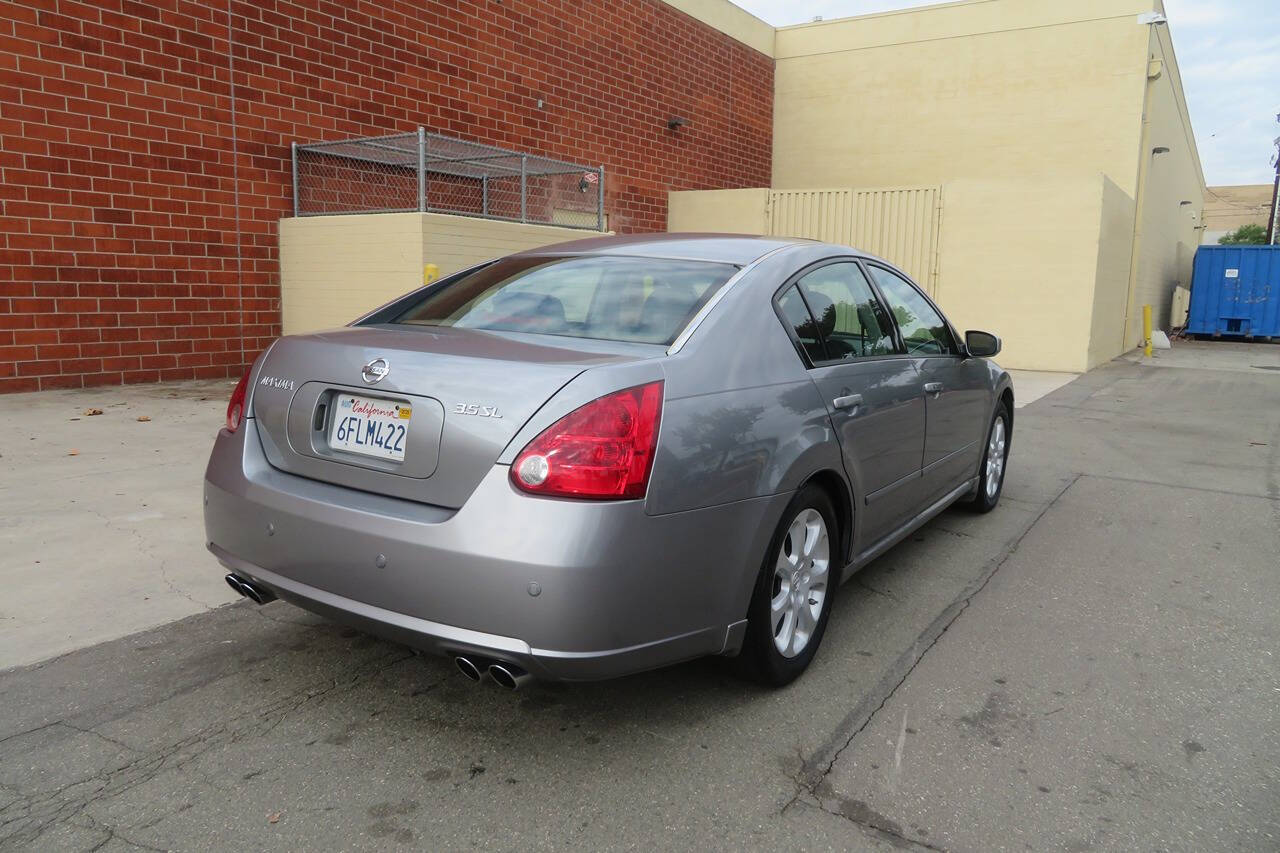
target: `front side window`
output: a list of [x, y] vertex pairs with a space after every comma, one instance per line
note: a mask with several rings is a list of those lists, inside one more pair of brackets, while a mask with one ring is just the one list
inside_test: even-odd
[[872, 265], [869, 269], [895, 317], [908, 352], [914, 355], [957, 355], [958, 351], [946, 322], [918, 290], [908, 281], [884, 268]]
[[735, 266], [719, 263], [663, 259], [597, 256], [507, 258], [440, 287], [427, 289], [418, 301], [392, 319], [391, 323], [519, 332], [669, 345], [715, 292], [738, 270]]
[[898, 352], [889, 317], [884, 307], [876, 296], [858, 264], [851, 262], [839, 262], [820, 267], [804, 275], [798, 284], [825, 344], [827, 361], [833, 361], [889, 355]]

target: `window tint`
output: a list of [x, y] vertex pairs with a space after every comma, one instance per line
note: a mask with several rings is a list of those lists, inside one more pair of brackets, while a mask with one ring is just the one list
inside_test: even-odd
[[800, 294], [797, 286], [793, 285], [778, 298], [778, 306], [786, 321], [793, 330], [801, 346], [813, 363], [824, 361], [826, 357], [822, 342], [818, 336], [816, 326]]
[[903, 278], [881, 267], [869, 266], [872, 275], [892, 310], [909, 353], [944, 355], [958, 353], [945, 321], [916, 288]]
[[827, 361], [895, 354], [897, 350], [892, 333], [892, 325], [883, 305], [877, 299], [861, 269], [855, 262], [828, 264], [807, 274], [800, 280], [799, 285], [826, 345]]
[[393, 323], [511, 331], [624, 341], [670, 344], [708, 299], [738, 270], [732, 265], [706, 262], [620, 257], [581, 256], [577, 257], [507, 258], [438, 288], [429, 288], [416, 303], [395, 318]]

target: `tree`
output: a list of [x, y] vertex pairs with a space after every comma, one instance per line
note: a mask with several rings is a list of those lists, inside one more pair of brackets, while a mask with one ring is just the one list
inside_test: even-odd
[[1254, 224], [1246, 224], [1233, 231], [1228, 233], [1219, 238], [1218, 242], [1222, 245], [1264, 245], [1266, 241], [1266, 230], [1262, 225]]

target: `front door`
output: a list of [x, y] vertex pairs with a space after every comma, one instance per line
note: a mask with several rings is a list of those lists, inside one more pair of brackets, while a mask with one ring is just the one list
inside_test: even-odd
[[921, 498], [926, 505], [939, 499], [975, 474], [980, 462], [987, 424], [985, 415], [989, 410], [989, 373], [983, 361], [964, 357], [947, 322], [915, 285], [893, 271], [875, 264], [868, 264], [868, 270], [896, 320], [902, 340], [920, 375], [926, 406], [926, 435], [922, 462]]
[[865, 550], [903, 524], [918, 511], [920, 464], [925, 442], [925, 405], [920, 375], [914, 360], [897, 344], [889, 316], [858, 264], [851, 260], [840, 260], [809, 270], [779, 297], [779, 306], [812, 361], [811, 375], [825, 402], [840, 446], [847, 474], [854, 483], [860, 504], [855, 508], [858, 553]]

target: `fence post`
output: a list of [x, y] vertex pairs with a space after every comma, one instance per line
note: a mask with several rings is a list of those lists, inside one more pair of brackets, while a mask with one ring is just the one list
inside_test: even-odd
[[527, 155], [521, 154], [521, 161], [520, 184], [521, 206], [521, 223], [527, 222]]
[[420, 126], [417, 131], [418, 135], [418, 162], [417, 167], [418, 189], [418, 212], [425, 212], [427, 208], [426, 201], [426, 139], [425, 128]]
[[598, 169], [598, 187], [597, 210], [597, 231], [604, 232], [604, 187], [605, 183], [604, 170], [604, 166], [600, 165]]
[[297, 142], [292, 141], [291, 146], [292, 174], [293, 192], [293, 211], [294, 217], [298, 217], [300, 214], [298, 161]]
[[488, 196], [489, 192], [487, 175], [482, 175], [482, 215], [488, 216]]

